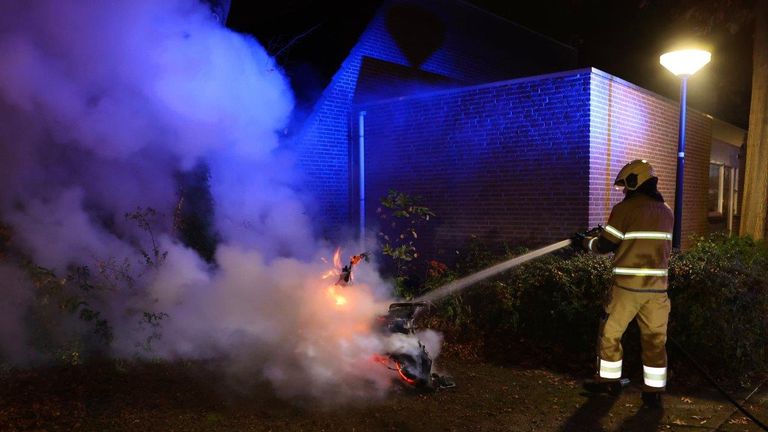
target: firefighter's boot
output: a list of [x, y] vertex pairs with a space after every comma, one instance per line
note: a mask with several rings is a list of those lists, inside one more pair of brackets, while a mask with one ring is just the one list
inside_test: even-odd
[[582, 386], [588, 393], [603, 394], [608, 394], [616, 396], [620, 394], [624, 388], [628, 386], [630, 382], [629, 379], [624, 378], [617, 380], [612, 380], [608, 381], [599, 379], [590, 379], [583, 382]]

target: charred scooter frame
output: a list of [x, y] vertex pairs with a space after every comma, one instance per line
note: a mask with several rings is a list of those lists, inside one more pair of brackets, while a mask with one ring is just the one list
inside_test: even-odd
[[403, 384], [422, 390], [434, 390], [455, 387], [454, 381], [449, 376], [443, 376], [433, 372], [433, 362], [425, 346], [418, 338], [416, 332], [418, 328], [415, 323], [415, 319], [419, 312], [429, 307], [426, 302], [398, 302], [390, 305], [387, 315], [378, 317], [379, 331], [384, 334], [402, 334], [414, 339], [418, 347], [414, 350], [406, 351], [406, 350], [387, 352], [387, 363], [382, 362], [391, 370], [396, 371]]
[[[434, 373], [432, 369], [433, 361], [426, 349], [425, 345], [418, 339], [415, 321], [418, 314], [430, 305], [426, 302], [398, 302], [390, 304], [387, 315], [379, 316], [376, 321], [376, 330], [383, 335], [388, 336], [401, 334], [416, 341], [417, 346], [416, 350], [392, 349], [376, 359], [389, 369], [396, 372], [401, 382], [408, 386], [421, 390], [434, 390], [454, 387], [455, 384], [451, 378]], [[352, 268], [363, 260], [368, 261], [369, 257], [368, 252], [351, 257], [349, 264], [342, 267], [339, 278], [335, 285], [348, 285], [352, 279]]]

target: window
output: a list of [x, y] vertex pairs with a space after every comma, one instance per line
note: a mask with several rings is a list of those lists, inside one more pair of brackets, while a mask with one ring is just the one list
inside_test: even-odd
[[738, 169], [721, 163], [711, 162], [709, 169], [708, 211], [709, 216], [715, 218], [725, 218], [728, 230], [732, 230], [732, 217], [737, 214], [738, 180]]
[[732, 216], [738, 216], [738, 208], [739, 186], [739, 172], [738, 168], [734, 168], [733, 170], [732, 185], [733, 183], [732, 194]]
[[722, 195], [723, 191], [722, 182], [722, 174], [724, 165], [714, 163], [710, 163], [709, 172], [708, 206], [708, 211], [710, 216], [722, 216]]

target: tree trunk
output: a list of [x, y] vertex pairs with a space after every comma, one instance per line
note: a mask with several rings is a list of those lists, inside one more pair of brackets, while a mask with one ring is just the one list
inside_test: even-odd
[[749, 235], [756, 239], [764, 238], [766, 227], [766, 212], [768, 208], [768, 0], [756, 0], [754, 15], [755, 20], [753, 54], [753, 71], [752, 90], [746, 153], [746, 162], [742, 212], [740, 230], [740, 235]]

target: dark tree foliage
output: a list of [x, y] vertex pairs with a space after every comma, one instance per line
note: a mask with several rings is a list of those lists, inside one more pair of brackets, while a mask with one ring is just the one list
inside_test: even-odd
[[183, 243], [194, 250], [205, 260], [209, 263], [213, 261], [217, 243], [219, 238], [213, 227], [214, 207], [213, 197], [210, 191], [210, 171], [207, 165], [203, 163], [199, 163], [193, 168], [187, 171], [177, 173], [176, 178], [178, 189], [178, 200], [174, 216], [174, 228], [178, 236]]
[[[672, 11], [693, 25], [699, 35], [708, 36], [724, 31], [735, 33], [743, 28], [750, 29], [752, 36], [752, 70], [751, 99], [749, 111], [749, 130], [746, 146], [746, 160], [740, 233], [758, 239], [764, 238], [768, 219], [765, 215], [768, 211], [768, 0], [677, 0]], [[661, 3], [661, 0], [642, 0], [640, 6]]]

